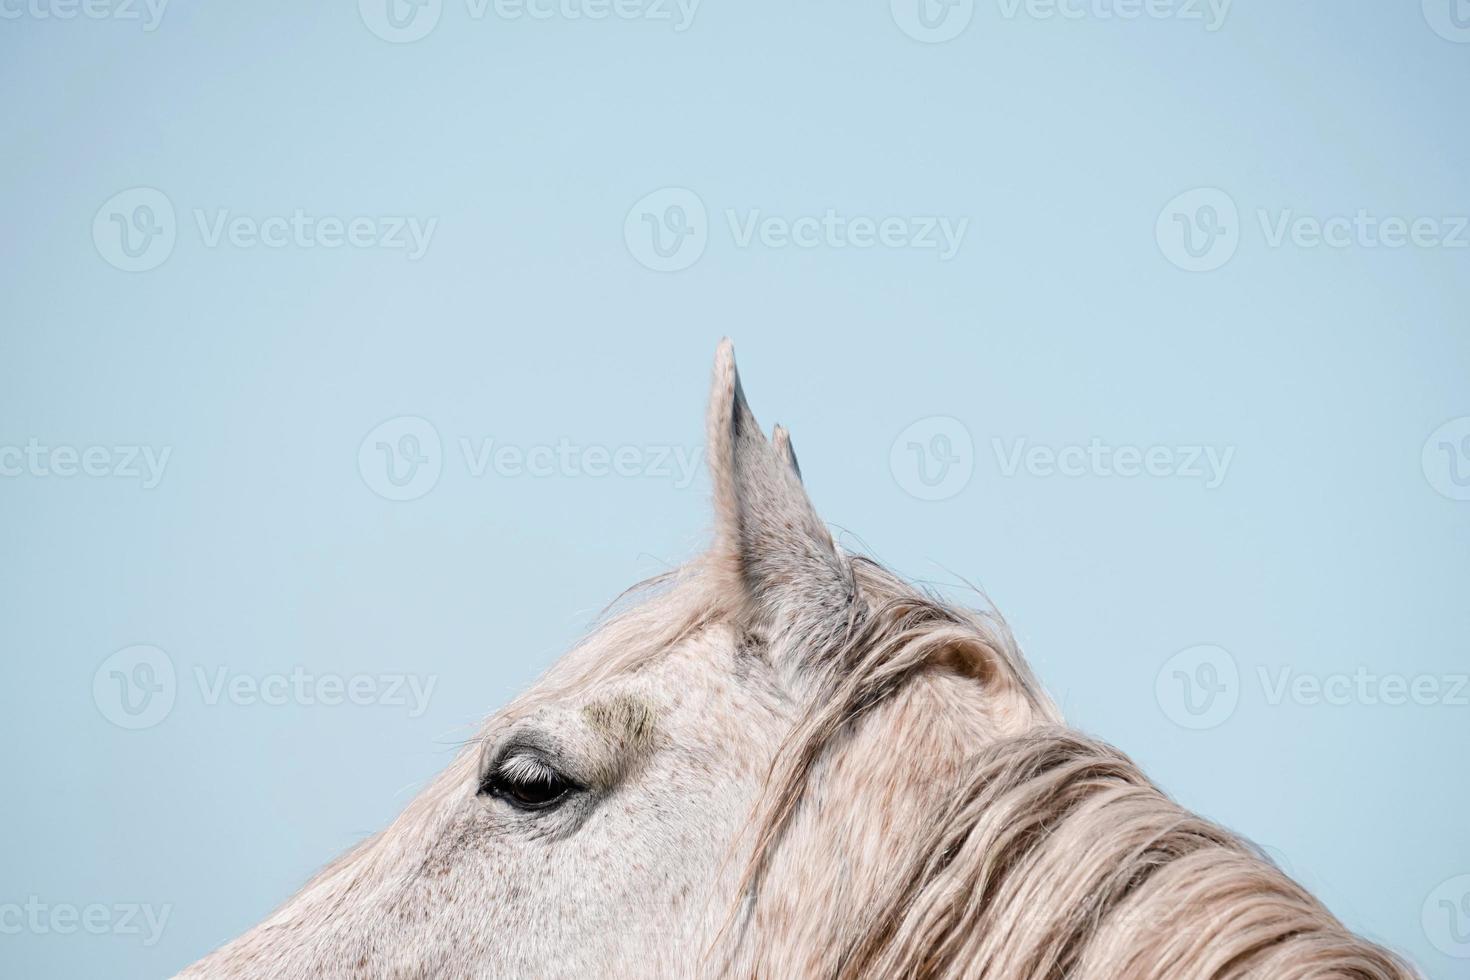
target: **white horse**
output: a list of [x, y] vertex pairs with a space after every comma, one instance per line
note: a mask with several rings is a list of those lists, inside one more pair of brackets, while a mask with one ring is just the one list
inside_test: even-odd
[[261, 924], [184, 971], [183, 978], [770, 978], [986, 977], [990, 980], [1204, 980], [1208, 978], [1412, 978], [1398, 958], [1348, 932], [1324, 907], [1237, 837], [1171, 803], [1118, 751], [1065, 728], [998, 618], [949, 606], [836, 544], [806, 497], [788, 435], [779, 425], [768, 442], [744, 401], [728, 341], [718, 351], [707, 428], [717, 530], [709, 553], [649, 584], [522, 696], [487, 721], [480, 734], [388, 828], [332, 863]]

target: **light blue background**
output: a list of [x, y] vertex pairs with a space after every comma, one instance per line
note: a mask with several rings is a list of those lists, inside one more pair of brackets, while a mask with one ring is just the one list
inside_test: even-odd
[[[1434, 944], [1420, 917], [1435, 887], [1470, 870], [1469, 707], [1268, 703], [1258, 670], [1444, 677], [1470, 670], [1470, 504], [1437, 493], [1419, 458], [1431, 431], [1470, 412], [1470, 249], [1269, 246], [1256, 211], [1446, 217], [1470, 212], [1469, 47], [1434, 33], [1418, 4], [1237, 4], [1215, 33], [1193, 20], [1007, 17], [989, 0], [953, 41], [925, 45], [901, 32], [885, 2], [703, 3], [685, 32], [664, 21], [475, 18], [449, 0], [433, 33], [408, 45], [376, 38], [351, 2], [171, 5], [154, 32], [124, 20], [1, 20], [0, 445], [171, 446], [165, 479], [0, 477], [0, 729], [5, 736], [0, 903], [171, 905], [163, 937], [0, 934], [0, 974], [18, 977], [153, 977], [169, 974], [260, 919], [333, 855], [389, 821], [483, 716], [531, 681], [620, 589], [700, 548], [708, 522], [706, 479], [470, 476], [457, 441], [698, 448], [710, 356], [720, 335], [733, 336], [756, 414], [791, 427], [813, 497], [848, 540], [919, 579], [983, 584], [1073, 722], [1131, 752], [1178, 799], [1262, 843], [1352, 926], [1413, 956], [1432, 977], [1470, 976]], [[829, 207], [848, 215], [969, 217], [961, 252], [946, 263], [927, 250], [737, 247], [723, 214], [820, 215]], [[1085, 446], [1094, 436], [1112, 445], [1235, 446], [1227, 479], [1002, 476], [990, 440]], [[438, 217], [429, 251], [205, 246], [193, 210], [234, 214]], [[427, 711], [413, 719], [402, 706], [205, 705], [193, 669], [258, 676], [300, 667], [321, 675], [408, 673], [439, 678]], [[166, 650], [180, 676], [176, 707], [154, 728], [126, 731], [93, 703], [93, 673], [112, 652], [139, 642]], [[380, 421], [423, 416], [443, 438], [442, 478], [420, 499], [392, 503], [373, 493], [358, 468], [358, 444]], [[1216, 728], [1181, 729], [1155, 699], [1155, 677], [1172, 654], [1201, 643], [1224, 646], [1240, 667], [1239, 707]], [[1190, 274], [1171, 264], [1154, 233], [1165, 202], [1194, 187], [1221, 188], [1240, 209], [1239, 251], [1219, 270]], [[624, 238], [624, 217], [646, 193], [688, 187], [708, 207], [708, 248], [689, 269], [659, 274], [639, 265]], [[157, 187], [177, 208], [178, 243], [156, 270], [120, 272], [93, 245], [92, 217], [114, 193]], [[948, 500], [916, 500], [889, 465], [894, 437], [926, 416], [955, 416], [973, 439], [973, 478]]]

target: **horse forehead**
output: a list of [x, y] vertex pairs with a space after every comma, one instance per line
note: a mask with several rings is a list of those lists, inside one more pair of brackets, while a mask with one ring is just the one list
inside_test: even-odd
[[723, 715], [733, 701], [762, 696], [766, 684], [750, 676], [750, 666], [743, 664], [737, 632], [726, 624], [709, 624], [660, 649], [642, 651], [618, 647], [616, 643], [591, 642], [573, 653], [577, 661], [566, 665], [574, 680], [563, 688], [569, 696], [564, 701], [580, 705], [583, 720], [602, 734], [642, 738], [640, 731], [650, 724], [666, 727], [690, 720], [698, 722]]
[[657, 703], [641, 691], [631, 690], [593, 698], [582, 706], [582, 715], [591, 730], [608, 742], [625, 746], [632, 750], [642, 750], [650, 745], [657, 727], [660, 711]]

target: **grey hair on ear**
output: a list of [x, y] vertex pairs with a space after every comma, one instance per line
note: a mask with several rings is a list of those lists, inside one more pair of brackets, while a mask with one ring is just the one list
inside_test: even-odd
[[774, 428], [772, 438], [773, 447], [777, 454], [795, 473], [798, 479], [801, 480], [801, 473], [788, 430], [778, 423]]
[[713, 487], [716, 531], [712, 559], [736, 580], [752, 623], [785, 631], [804, 620], [806, 630], [816, 625], [813, 618], [846, 619], [846, 611], [854, 592], [853, 575], [807, 495], [786, 428], [777, 426], [768, 442], [747, 402], [728, 338], [717, 349], [707, 420], [708, 457]]

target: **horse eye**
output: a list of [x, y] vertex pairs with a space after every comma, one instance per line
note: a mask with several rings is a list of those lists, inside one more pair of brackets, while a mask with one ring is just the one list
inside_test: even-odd
[[493, 795], [522, 810], [541, 810], [553, 807], [565, 800], [578, 786], [574, 783], [546, 765], [521, 757], [512, 757], [501, 762], [486, 775], [480, 786], [480, 795]]

